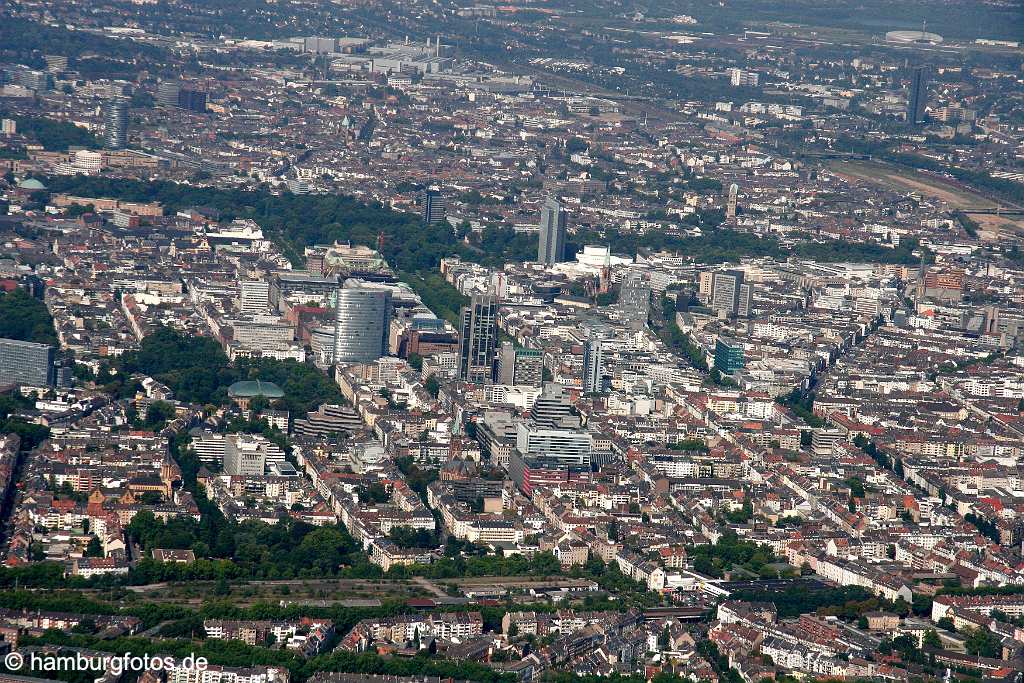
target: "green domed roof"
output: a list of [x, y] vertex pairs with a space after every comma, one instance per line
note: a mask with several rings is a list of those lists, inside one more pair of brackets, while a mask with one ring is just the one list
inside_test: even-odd
[[22, 189], [33, 190], [45, 190], [46, 186], [41, 182], [34, 178], [28, 178], [18, 183], [18, 187]]
[[232, 398], [251, 398], [255, 397], [276, 398], [280, 398], [284, 396], [284, 391], [275, 383], [258, 380], [238, 381], [228, 387], [228, 395]]

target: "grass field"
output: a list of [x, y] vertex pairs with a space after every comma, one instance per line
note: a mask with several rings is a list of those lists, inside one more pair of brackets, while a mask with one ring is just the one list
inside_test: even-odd
[[[999, 205], [998, 201], [939, 178], [888, 164], [870, 161], [835, 161], [828, 162], [829, 169], [844, 177], [885, 187], [895, 191], [914, 192], [940, 200], [949, 210], [989, 208]], [[971, 218], [981, 225], [980, 237], [984, 241], [998, 240], [1000, 236], [1024, 234], [1024, 217], [972, 214]]]
[[849, 178], [871, 183], [898, 191], [914, 192], [932, 197], [946, 204], [951, 209], [981, 208], [994, 206], [997, 202], [982, 195], [929, 175], [883, 163], [868, 161], [836, 161], [829, 162], [828, 166], [833, 172]]

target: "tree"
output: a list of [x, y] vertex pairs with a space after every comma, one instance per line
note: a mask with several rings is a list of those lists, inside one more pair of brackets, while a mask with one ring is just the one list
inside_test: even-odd
[[145, 419], [142, 426], [153, 431], [159, 431], [171, 420], [175, 417], [175, 407], [171, 404], [165, 401], [154, 401], [148, 406]]
[[937, 621], [937, 625], [941, 628], [949, 632], [953, 633], [957, 630], [953, 621], [950, 617], [946, 616], [947, 617], [943, 617]]
[[440, 382], [434, 374], [430, 374], [424, 382], [424, 388], [436, 399], [440, 390]]
[[9, 292], [0, 291], [0, 338], [12, 339], [52, 345], [56, 345], [57, 341], [52, 318], [43, 302], [33, 297], [21, 288], [16, 288]]
[[998, 636], [986, 629], [980, 628], [969, 628], [964, 631], [966, 636], [965, 647], [969, 654], [992, 658], [1001, 656], [1002, 650], [1001, 642]]
[[937, 632], [933, 629], [929, 629], [924, 635], [922, 639], [922, 645], [925, 646], [935, 648], [941, 648], [942, 644], [941, 640]]
[[84, 557], [96, 557], [94, 558], [104, 557], [104, 552], [102, 544], [99, 538], [93, 535], [89, 541], [84, 552]]

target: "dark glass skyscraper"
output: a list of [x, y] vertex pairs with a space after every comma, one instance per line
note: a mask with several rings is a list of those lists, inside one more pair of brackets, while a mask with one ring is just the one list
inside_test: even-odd
[[469, 305], [462, 308], [461, 316], [460, 365], [460, 377], [467, 382], [482, 384], [493, 384], [497, 330], [497, 300], [493, 295], [474, 294]]
[[603, 350], [602, 341], [597, 338], [590, 338], [584, 343], [583, 362], [582, 389], [585, 394], [603, 393]]
[[422, 215], [423, 225], [429, 225], [439, 223], [445, 220], [446, 216], [446, 203], [440, 191], [436, 188], [431, 188], [424, 191], [422, 199], [422, 207], [423, 211]]
[[539, 229], [539, 240], [538, 263], [549, 265], [565, 261], [565, 249], [566, 215], [562, 205], [555, 197], [549, 197], [542, 208]]
[[926, 120], [927, 88], [928, 75], [926, 66], [914, 66], [911, 71], [910, 88], [908, 95], [907, 122], [913, 125], [923, 124]]

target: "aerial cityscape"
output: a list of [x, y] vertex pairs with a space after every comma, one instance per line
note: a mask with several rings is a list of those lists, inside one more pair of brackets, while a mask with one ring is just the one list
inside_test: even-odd
[[0, 683], [795, 683], [799, 681], [1024, 682], [1024, 0], [511, 0], [501, 5], [462, 0], [2, 0], [0, 25]]

